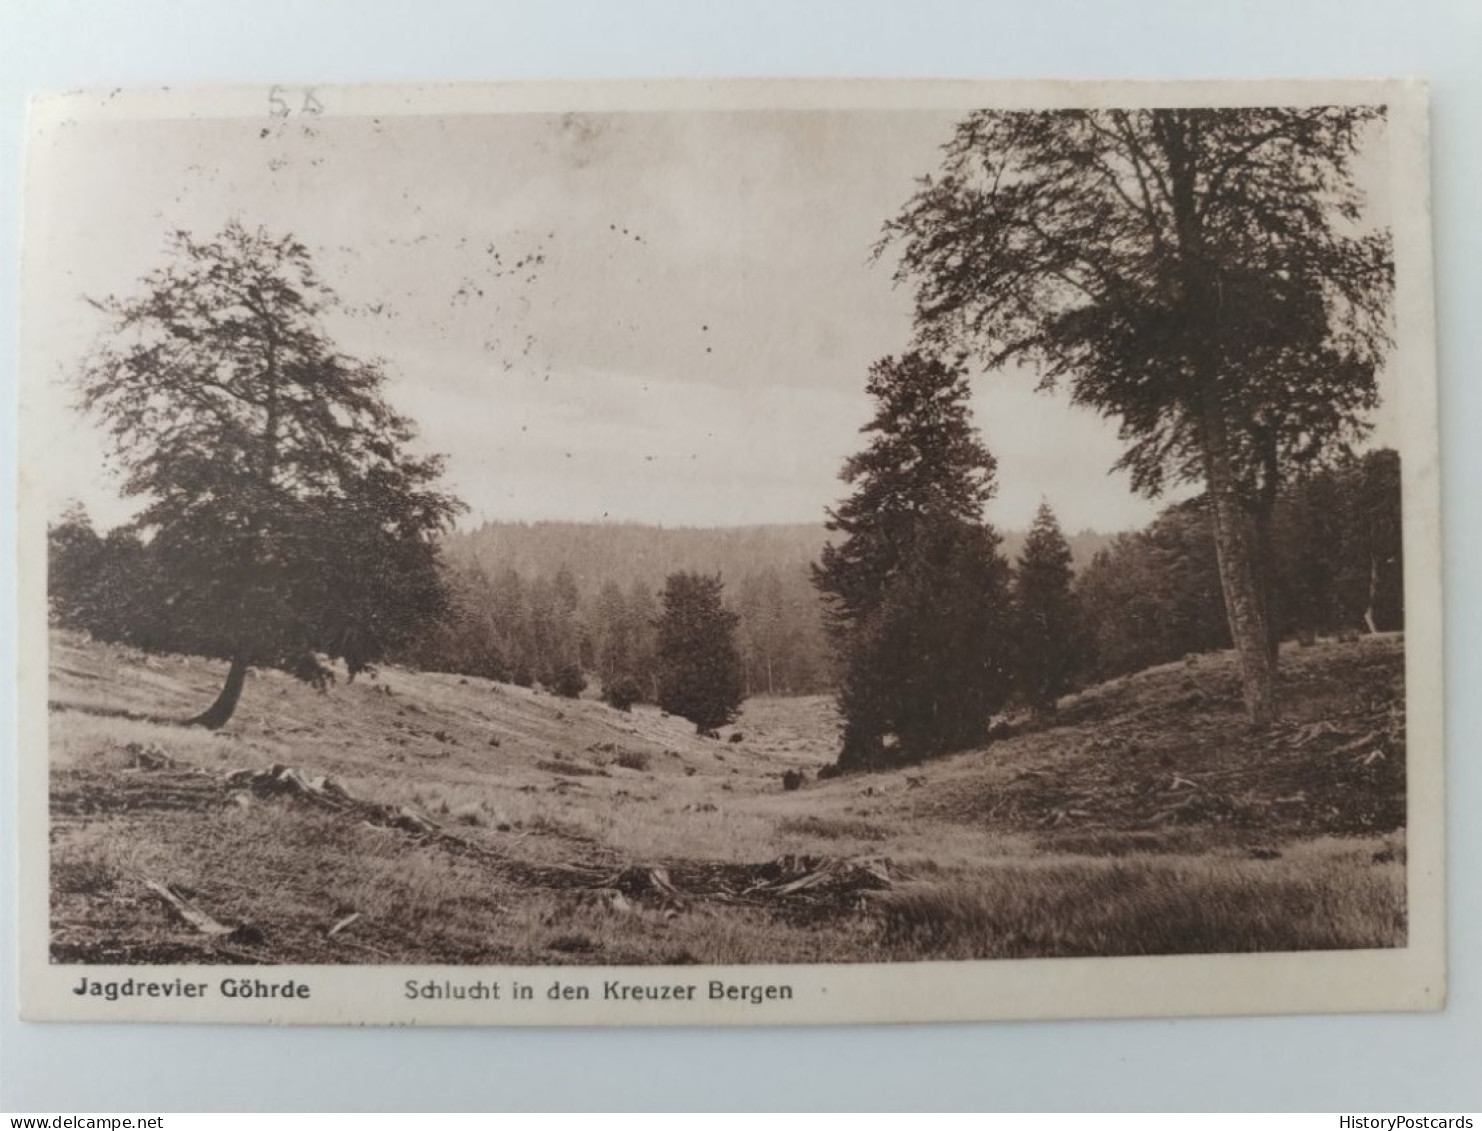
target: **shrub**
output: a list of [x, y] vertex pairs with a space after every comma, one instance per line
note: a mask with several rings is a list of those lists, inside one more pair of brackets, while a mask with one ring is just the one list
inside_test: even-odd
[[645, 752], [623, 750], [616, 755], [615, 762], [621, 767], [637, 771], [645, 771], [649, 769], [650, 763], [649, 757]]
[[616, 709], [626, 712], [631, 710], [632, 706], [641, 699], [642, 692], [636, 680], [628, 676], [618, 676], [603, 687], [603, 700]]
[[563, 663], [556, 666], [547, 683], [548, 689], [555, 695], [566, 698], [578, 698], [588, 683], [578, 666], [571, 663]]

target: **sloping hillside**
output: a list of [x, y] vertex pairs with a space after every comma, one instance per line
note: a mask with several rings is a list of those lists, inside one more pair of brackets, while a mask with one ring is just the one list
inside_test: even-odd
[[[1284, 656], [1287, 723], [1269, 736], [1244, 731], [1231, 657], [1209, 656], [1128, 677], [1065, 701], [1056, 724], [929, 764], [875, 775], [818, 781], [815, 772], [834, 757], [835, 712], [825, 698], [754, 700], [720, 741], [698, 738], [689, 724], [643, 706], [630, 713], [486, 681], [392, 669], [319, 693], [274, 672], [250, 680], [238, 717], [219, 735], [174, 725], [213, 697], [222, 666], [198, 659], [147, 656], [57, 633], [52, 652], [53, 957], [59, 961], [582, 963], [784, 962], [1385, 946], [1404, 942], [1402, 641], [1387, 637], [1294, 650]], [[802, 789], [783, 789], [787, 770], [806, 774]]]

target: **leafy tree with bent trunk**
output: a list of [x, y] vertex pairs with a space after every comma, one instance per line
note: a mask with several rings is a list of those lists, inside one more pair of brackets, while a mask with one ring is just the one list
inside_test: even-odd
[[1388, 231], [1364, 229], [1364, 201], [1354, 173], [1356, 154], [1384, 117], [1379, 108], [1311, 108], [976, 111], [956, 128], [940, 173], [926, 179], [886, 230], [879, 251], [900, 247], [898, 279], [915, 282], [917, 335], [931, 349], [974, 356], [990, 370], [1026, 365], [1039, 369], [1042, 388], [1067, 383], [1073, 401], [1119, 420], [1135, 487], [1154, 496], [1171, 482], [1201, 480], [1210, 498], [1226, 614], [1239, 655], [1247, 715], [1258, 726], [1273, 719], [1275, 663], [1270, 607], [1269, 520], [1281, 476], [1293, 465], [1311, 464], [1341, 451], [1366, 430], [1365, 414], [1377, 404], [1376, 370], [1388, 349], [1392, 263]]
[[411, 455], [414, 426], [384, 400], [385, 375], [379, 365], [345, 356], [330, 340], [323, 323], [336, 302], [301, 242], [232, 223], [207, 242], [176, 232], [168, 264], [144, 278], [139, 296], [93, 302], [110, 320], [109, 330], [77, 379], [82, 407], [104, 422], [125, 475], [124, 492], [145, 502], [130, 527], [147, 541], [154, 580], [165, 595], [169, 646], [227, 660], [231, 666], [216, 703], [189, 722], [217, 729], [231, 719], [251, 667], [276, 667], [321, 687], [331, 676], [320, 657], [343, 658], [352, 677], [440, 617], [448, 601], [436, 542], [462, 504], [436, 488], [442, 458]]

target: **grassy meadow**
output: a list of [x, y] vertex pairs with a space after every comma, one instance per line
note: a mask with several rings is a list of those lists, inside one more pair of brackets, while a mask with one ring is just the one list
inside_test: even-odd
[[[837, 719], [828, 698], [752, 699], [719, 740], [697, 737], [691, 724], [644, 705], [624, 714], [593, 699], [570, 700], [485, 680], [388, 668], [321, 693], [276, 672], [250, 677], [237, 717], [217, 734], [174, 724], [212, 701], [225, 667], [199, 658], [151, 656], [60, 632], [51, 638], [51, 957], [61, 963], [269, 963], [630, 964], [848, 962], [1396, 947], [1406, 943], [1403, 639], [1387, 635], [1283, 651], [1283, 724], [1265, 735], [1244, 728], [1233, 655], [1204, 655], [1113, 681], [1064, 700], [1055, 719], [972, 751], [891, 772], [819, 780], [816, 772], [835, 758]], [[807, 773], [801, 789], [782, 788], [787, 770]], [[220, 929], [192, 924], [183, 904]]]

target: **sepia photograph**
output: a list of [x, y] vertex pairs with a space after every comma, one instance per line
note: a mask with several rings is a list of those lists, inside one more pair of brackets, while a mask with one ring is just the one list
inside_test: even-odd
[[1439, 514], [1424, 87], [1407, 84], [1007, 84], [867, 82], [92, 91], [37, 100], [28, 144], [22, 309], [23, 994], [32, 1017], [472, 1023], [760, 1023], [1439, 1007], [1444, 996]]

